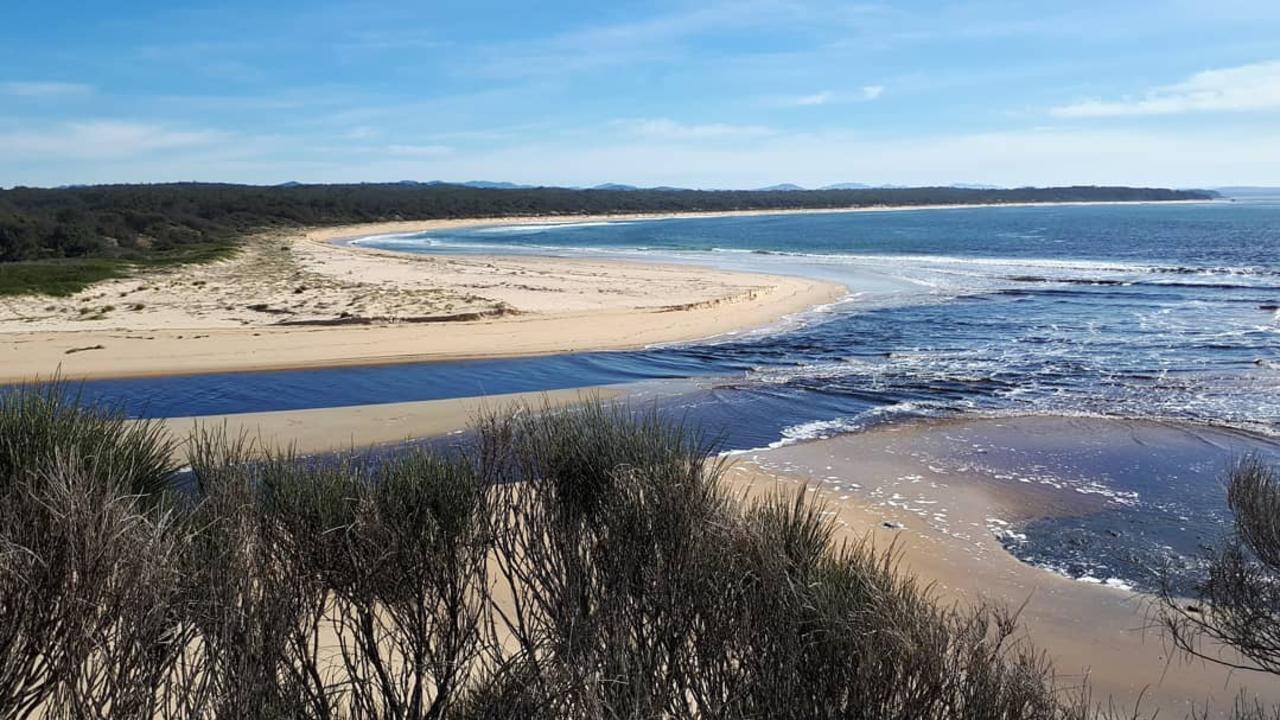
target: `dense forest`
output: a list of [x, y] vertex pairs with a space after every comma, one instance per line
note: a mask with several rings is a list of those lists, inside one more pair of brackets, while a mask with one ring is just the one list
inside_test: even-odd
[[214, 184], [165, 184], [93, 186], [52, 189], [15, 188], [0, 191], [0, 261], [7, 262], [62, 258], [149, 258], [225, 244], [248, 232], [286, 226], [339, 224], [374, 221], [531, 215], [558, 215], [853, 207], [857, 206], [1095, 201], [1134, 201], [1207, 199], [1211, 192], [1119, 187], [1075, 187], [1004, 189], [974, 189], [945, 187], [798, 191], [583, 190], [561, 188], [491, 189], [452, 185], [389, 184], [256, 186]]

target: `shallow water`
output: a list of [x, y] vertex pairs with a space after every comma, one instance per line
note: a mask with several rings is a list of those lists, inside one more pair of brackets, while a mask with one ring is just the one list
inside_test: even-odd
[[[193, 415], [401, 401], [677, 378], [697, 378], [667, 391], [651, 384], [662, 405], [719, 434], [726, 449], [754, 448], [828, 436], [905, 418], [986, 415], [1122, 416], [1226, 427], [1269, 437], [1280, 433], [1280, 203], [1215, 203], [1211, 204], [994, 208], [770, 216], [479, 228], [365, 239], [362, 244], [410, 252], [632, 258], [801, 275], [845, 282], [851, 291], [845, 300], [761, 330], [706, 341], [634, 351], [501, 360], [91, 382], [82, 389], [87, 398], [122, 403], [137, 416]], [[1223, 506], [1221, 484], [1203, 480], [1139, 488], [1127, 522], [1176, 526], [1176, 515], [1159, 514], [1171, 503], [1194, 509]], [[1070, 539], [1073, 546], [1125, 547], [1127, 541], [1094, 519], [1033, 523], [1026, 533], [1048, 544]], [[1101, 483], [1124, 483], [1100, 472]]]
[[662, 369], [690, 363], [730, 378], [724, 387], [773, 399], [779, 392], [823, 396], [834, 412], [796, 413], [780, 436], [798, 438], [859, 426], [887, 415], [967, 412], [1119, 414], [1231, 425], [1265, 433], [1280, 433], [1280, 228], [1280, 204], [1224, 204], [991, 208], [848, 214], [800, 215], [486, 228], [374, 239], [367, 244], [413, 252], [516, 253], [627, 257], [710, 264], [725, 268], [790, 273], [842, 281], [852, 289], [848, 300], [772, 329], [716, 342], [611, 355], [631, 370], [651, 362]]

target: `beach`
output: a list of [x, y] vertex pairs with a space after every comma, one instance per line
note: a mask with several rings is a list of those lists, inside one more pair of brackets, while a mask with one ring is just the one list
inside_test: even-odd
[[254, 236], [233, 259], [99, 283], [69, 298], [28, 296], [0, 299], [0, 382], [19, 382], [59, 370], [68, 379], [322, 367], [631, 348], [709, 337], [758, 327], [844, 296], [843, 285], [807, 279], [658, 264], [550, 258], [426, 257], [371, 250], [333, 241], [363, 236], [495, 223], [483, 220], [368, 224]]
[[[824, 212], [714, 214], [726, 223], [626, 224], [681, 216], [536, 217], [363, 225], [257, 236], [236, 259], [99, 285], [76, 297], [0, 301], [1, 379], [25, 379], [59, 366], [68, 378], [139, 378], [90, 388], [105, 402], [124, 398], [137, 416], [182, 415], [162, 421], [181, 438], [196, 426], [219, 427], [306, 455], [459, 433], [483, 411], [521, 402], [561, 407], [591, 395], [654, 406], [723, 440], [733, 459], [727, 487], [737, 496], [812, 490], [844, 540], [889, 548], [945, 602], [992, 601], [1021, 610], [1025, 636], [1054, 660], [1063, 687], [1089, 682], [1096, 700], [1180, 717], [1209, 700], [1219, 712], [1244, 688], [1280, 700], [1275, 684], [1173, 656], [1149, 617], [1150, 598], [1135, 581], [1149, 550], [1167, 542], [1187, 557], [1227, 526], [1219, 474], [1227, 457], [1276, 444], [1237, 430], [1273, 426], [1275, 374], [1265, 362], [1275, 348], [1268, 268], [1232, 244], [1214, 266], [1166, 251], [1169, 224], [1192, 239], [1225, 208], [1040, 208], [915, 217], [868, 208], [848, 222]], [[456, 252], [397, 252], [398, 235], [438, 231]], [[851, 295], [811, 322], [780, 325], [786, 332], [747, 332]], [[201, 373], [323, 367], [335, 370], [196, 376]], [[415, 360], [469, 360], [499, 357], [511, 360], [391, 366]], [[1234, 209], [1263, 238], [1273, 224]], [[734, 343], [680, 343], [734, 334]], [[1080, 557], [1053, 555], [1056, 540]], [[1096, 417], [1121, 412], [1148, 420]], [[585, 352], [648, 347], [638, 353]], [[482, 225], [515, 226], [491, 234]]]
[[[1222, 714], [1242, 691], [1271, 702], [1280, 700], [1280, 681], [1254, 673], [1236, 672], [1174, 654], [1152, 618], [1154, 598], [1105, 577], [1077, 579], [1020, 561], [1003, 546], [1029, 520], [1104, 513], [1114, 501], [1095, 487], [1065, 482], [1064, 467], [1141, 465], [1158, 456], [1202, 450], [1202, 445], [1223, 440], [1214, 430], [1202, 435], [1177, 425], [1117, 419], [1030, 416], [1013, 418], [961, 419], [897, 423], [856, 433], [729, 455], [724, 490], [747, 502], [778, 494], [807, 493], [834, 528], [836, 543], [871, 543], [879, 550], [895, 553], [901, 570], [919, 578], [942, 604], [991, 602], [1020, 612], [1017, 642], [1029, 642], [1053, 661], [1059, 688], [1074, 693], [1087, 684], [1095, 702], [1177, 718], [1209, 705], [1211, 718]], [[625, 388], [601, 388], [340, 408], [167, 419], [164, 426], [181, 438], [195, 427], [227, 429], [275, 447], [288, 447], [301, 454], [358, 449], [462, 432], [486, 411], [563, 407], [587, 400], [626, 400]]]
[[[537, 257], [431, 257], [366, 248], [349, 241], [370, 237], [465, 229], [489, 225], [520, 226], [710, 218], [797, 216], [991, 208], [1083, 207], [1148, 203], [1067, 202], [863, 207], [848, 208], [555, 216], [515, 216], [419, 221], [395, 221], [271, 232], [248, 237], [233, 259], [144, 273], [132, 278], [100, 282], [69, 297], [21, 296], [0, 298], [0, 382], [11, 383], [49, 375], [55, 367], [66, 378], [101, 378], [325, 367], [636, 348], [658, 343], [686, 341], [755, 328], [844, 296], [848, 290], [836, 283], [797, 277], [722, 271], [665, 264]], [[1162, 205], [1203, 204], [1207, 201], [1163, 201]]]
[[165, 418], [158, 422], [180, 442], [198, 432], [225, 430], [229, 437], [247, 437], [260, 447], [283, 449], [306, 455], [368, 449], [462, 432], [488, 413], [501, 413], [515, 407], [561, 408], [590, 400], [607, 401], [621, 396], [621, 391], [609, 388], [583, 388], [577, 389], [531, 393], [513, 393], [450, 399], [288, 411]]
[[1017, 418], [912, 422], [780, 448], [736, 455], [727, 483], [731, 491], [747, 497], [808, 491], [838, 529], [836, 539], [856, 543], [866, 540], [898, 554], [902, 569], [922, 579], [944, 603], [989, 600], [1021, 611], [1022, 637], [1050, 655], [1062, 687], [1077, 687], [1087, 679], [1096, 703], [1114, 702], [1125, 714], [1137, 705], [1146, 713], [1159, 709], [1161, 717], [1181, 718], [1209, 702], [1213, 715], [1225, 712], [1243, 689], [1272, 703], [1280, 699], [1280, 683], [1272, 676], [1228, 669], [1175, 655], [1152, 618], [1152, 596], [1131, 591], [1105, 578], [1074, 579], [1018, 561], [1000, 542], [1023, 522], [1037, 518], [1095, 513], [1108, 507], [1108, 498], [1072, 487], [1036, 482], [1033, 470], [1082, 458], [1112, 466], [1140, 463], [1165, 453], [1182, 452], [1207, 440], [1179, 427], [1147, 422], [1091, 418], [1027, 417]]

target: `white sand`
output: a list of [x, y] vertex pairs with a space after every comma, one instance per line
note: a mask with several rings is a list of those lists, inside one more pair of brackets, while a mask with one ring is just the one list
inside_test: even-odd
[[[146, 274], [136, 278], [100, 283], [70, 298], [26, 297], [0, 299], [0, 382], [20, 381], [61, 371], [66, 378], [107, 377], [348, 365], [640, 347], [655, 343], [697, 339], [763, 325], [845, 295], [844, 286], [800, 278], [726, 272], [686, 266], [550, 258], [440, 257], [390, 253], [331, 243], [334, 238], [429, 229], [443, 224], [417, 222], [353, 226], [254, 237], [233, 260]], [[473, 221], [442, 223], [450, 226], [495, 221]]]
[[246, 436], [262, 447], [283, 449], [290, 448], [299, 453], [306, 454], [340, 451], [438, 436], [465, 429], [486, 412], [502, 412], [514, 407], [555, 408], [595, 399], [606, 400], [619, 396], [620, 390], [603, 387], [528, 393], [519, 393], [450, 399], [287, 411], [170, 418], [161, 421], [175, 438], [185, 440], [195, 430], [224, 428], [231, 437]]

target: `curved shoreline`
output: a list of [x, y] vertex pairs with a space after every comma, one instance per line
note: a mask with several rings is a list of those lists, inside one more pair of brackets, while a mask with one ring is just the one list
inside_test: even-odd
[[1070, 207], [1114, 206], [1230, 204], [1222, 200], [1140, 200], [1136, 201], [1091, 201], [910, 205], [882, 205], [827, 208], [807, 208], [602, 214], [502, 216], [378, 222], [309, 229], [307, 235], [310, 240], [358, 248], [368, 252], [395, 252], [369, 248], [359, 248], [354, 241], [378, 235], [403, 235], [442, 229], [458, 229], [489, 226], [497, 227], [523, 225], [569, 225], [592, 222], [629, 222], [769, 216], [847, 214], [1004, 208]]
[[[693, 341], [761, 327], [846, 296], [846, 286], [812, 279], [627, 261], [497, 257], [439, 258], [333, 244], [333, 239], [374, 234], [386, 224], [313, 229], [253, 238], [242, 258], [145, 277], [102, 283], [64, 302], [68, 310], [50, 319], [39, 315], [46, 298], [32, 301], [0, 320], [0, 383], [15, 383], [55, 374], [76, 380], [373, 365], [630, 349], [665, 343]], [[146, 297], [136, 314], [114, 307], [108, 319], [77, 317], [73, 311], [91, 302], [129, 302]], [[250, 279], [276, 255], [288, 254], [293, 274], [265, 283]], [[327, 286], [303, 288], [299, 271], [321, 279]], [[168, 306], [160, 309], [147, 293], [157, 293]], [[195, 305], [208, 306], [208, 313], [193, 313]], [[374, 297], [368, 310], [355, 304]]]
[[[1103, 418], [1077, 418], [1040, 415], [999, 420], [987, 418], [912, 421], [736, 456], [726, 484], [749, 499], [777, 493], [811, 492], [825, 518], [834, 523], [836, 539], [890, 550], [902, 570], [915, 575], [946, 602], [993, 602], [1019, 610], [1023, 634], [1053, 658], [1057, 670], [1067, 676], [1091, 677], [1094, 690], [1129, 707], [1143, 698], [1145, 705], [1182, 717], [1191, 699], [1227, 708], [1242, 688], [1272, 700], [1280, 697], [1280, 683], [1273, 678], [1248, 676], [1170, 655], [1159, 634], [1146, 633], [1151, 596], [1106, 583], [1106, 576], [1084, 581], [1021, 560], [1005, 546], [1006, 533], [1018, 531], [1019, 523], [1046, 517], [1074, 517], [1116, 508], [1104, 495], [1080, 492], [1073, 486], [1023, 481], [1024, 472], [1043, 467], [1082, 480], [1101, 476], [1097, 466], [1139, 464], [1150, 474], [1155, 459], [1181, 451], [1203, 453], [1202, 439], [1182, 436], [1176, 424]], [[1064, 462], [1064, 453], [1075, 461], [1093, 457], [1094, 465]], [[1221, 447], [1216, 458], [1230, 457], [1232, 451]]]
[[[158, 277], [197, 276], [236, 260], [99, 284], [70, 299], [30, 298], [6, 299], [0, 309], [0, 383], [12, 383], [59, 372], [67, 378], [94, 379], [372, 365], [638, 348], [654, 344], [692, 341], [766, 326], [787, 316], [841, 299], [847, 293], [845, 286], [809, 279], [620, 260], [576, 260], [492, 255], [440, 260], [436, 265], [496, 264], [515, 274], [554, 265], [561, 269], [590, 267], [597, 273], [614, 275], [618, 285], [634, 289], [646, 285], [647, 278], [630, 281], [628, 273], [647, 271], [667, 272], [666, 280], [719, 278], [725, 285], [747, 283], [737, 291], [643, 306], [544, 311], [505, 312], [502, 299], [447, 312], [421, 313], [399, 309], [355, 319], [336, 314], [280, 323], [287, 311], [264, 302], [249, 289], [228, 288], [221, 316], [212, 320], [184, 315], [182, 298], [169, 299], [169, 314], [155, 313], [149, 301], [145, 311], [129, 314], [118, 308], [109, 318], [79, 315], [96, 300], [141, 308], [136, 292]], [[839, 214], [1085, 205], [1202, 204], [1216, 201], [1183, 201], [972, 204], [600, 215], [497, 217], [375, 223], [316, 228], [256, 236], [250, 244], [281, 243], [337, 278], [347, 262], [354, 265], [345, 275], [358, 277], [376, 264], [430, 265], [436, 257], [362, 247], [350, 241], [375, 235], [416, 233], [467, 227], [538, 224], [543, 225], [800, 214]], [[60, 318], [45, 312], [60, 301], [64, 307]], [[399, 288], [403, 296], [416, 290]]]

